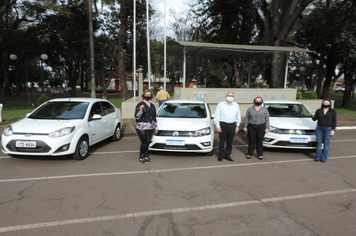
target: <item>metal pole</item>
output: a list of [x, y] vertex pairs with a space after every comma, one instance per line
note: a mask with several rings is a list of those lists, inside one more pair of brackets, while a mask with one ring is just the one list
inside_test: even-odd
[[150, 42], [149, 25], [149, 0], [146, 0], [146, 14], [147, 30], [147, 48], [148, 64], [148, 89], [151, 89], [150, 83], [151, 75], [151, 70], [150, 53]]
[[132, 0], [134, 1], [134, 17], [133, 15], [134, 24], [133, 22], [134, 28], [133, 47], [133, 70], [132, 75], [133, 83], [134, 101], [135, 103], [136, 99], [136, 78], [135, 74], [136, 68], [136, 0]]
[[186, 46], [184, 46], [183, 51], [184, 55], [183, 70], [183, 88], [185, 88], [186, 74]]
[[288, 68], [288, 55], [287, 53], [286, 63], [285, 76], [284, 85], [284, 89], [286, 89], [287, 83]]
[[167, 19], [166, 14], [166, 0], [164, 0], [164, 90], [166, 90], [166, 75], [167, 71], [166, 66], [166, 50], [167, 52], [166, 45], [166, 17]]

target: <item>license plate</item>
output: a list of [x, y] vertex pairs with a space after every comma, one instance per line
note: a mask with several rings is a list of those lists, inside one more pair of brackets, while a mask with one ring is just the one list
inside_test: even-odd
[[185, 141], [183, 140], [166, 140], [166, 145], [177, 146], [183, 146], [185, 145]]
[[306, 138], [290, 138], [290, 143], [308, 143], [308, 139]]
[[16, 147], [20, 147], [31, 148], [36, 148], [36, 141], [16, 141]]

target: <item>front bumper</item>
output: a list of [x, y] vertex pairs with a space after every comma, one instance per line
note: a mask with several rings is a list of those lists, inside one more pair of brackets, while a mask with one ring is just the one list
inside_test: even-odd
[[[15, 134], [8, 137], [2, 134], [1, 141], [1, 148], [3, 153], [10, 155], [17, 155], [40, 156], [57, 156], [73, 154], [75, 151], [75, 144], [73, 144], [73, 135], [68, 135], [58, 138], [50, 138], [46, 135], [34, 135], [31, 137], [26, 137], [23, 135], [17, 135]], [[35, 141], [36, 145], [35, 147], [16, 147], [16, 141]]]
[[[213, 135], [209, 135], [198, 137], [184, 137], [162, 136], [158, 136], [154, 135], [149, 146], [149, 150], [156, 151], [161, 151], [184, 152], [188, 152], [207, 153], [212, 151], [213, 149], [213, 141], [214, 143]], [[169, 140], [178, 141], [180, 141], [180, 142], [177, 143], [182, 143], [181, 141], [183, 141], [185, 145], [169, 145], [167, 141]]]
[[[316, 136], [314, 135], [298, 135], [278, 134], [270, 132], [269, 133], [265, 135], [263, 142], [263, 146], [269, 148], [283, 148], [302, 149], [315, 149], [316, 147]], [[296, 142], [291, 140], [303, 140], [303, 142]]]

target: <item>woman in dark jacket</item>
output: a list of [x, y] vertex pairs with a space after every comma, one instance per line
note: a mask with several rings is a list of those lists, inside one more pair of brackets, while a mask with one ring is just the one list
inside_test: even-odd
[[[337, 117], [336, 112], [331, 106], [331, 100], [327, 99], [324, 99], [321, 104], [321, 108], [316, 110], [315, 114], [312, 114], [312, 118], [314, 121], [318, 120], [316, 130], [315, 128], [315, 133], [317, 141], [316, 148], [316, 156], [314, 161], [326, 162], [328, 157], [329, 145], [331, 137], [335, 134], [336, 125], [336, 121]], [[323, 150], [321, 149], [324, 144]]]
[[154, 104], [149, 101], [154, 97], [153, 93], [149, 90], [145, 90], [142, 95], [143, 101], [139, 102], [136, 107], [135, 112], [136, 123], [135, 124], [136, 132], [141, 142], [140, 148], [140, 152], [139, 161], [144, 164], [151, 161], [148, 154], [148, 150], [149, 144], [154, 133], [157, 134], [158, 130], [157, 125], [156, 114], [156, 110]]

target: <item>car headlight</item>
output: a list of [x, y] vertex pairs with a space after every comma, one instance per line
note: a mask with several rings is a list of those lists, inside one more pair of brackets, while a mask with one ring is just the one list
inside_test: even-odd
[[64, 128], [51, 132], [48, 136], [51, 138], [56, 138], [64, 136], [69, 134], [74, 131], [75, 127], [75, 126], [71, 127], [68, 127]]
[[9, 126], [8, 126], [4, 129], [3, 134], [6, 136], [11, 136], [13, 134], [13, 130], [11, 125]]
[[211, 132], [210, 127], [206, 127], [208, 128], [201, 129], [196, 131], [194, 135], [197, 137], [199, 136], [210, 135]]
[[272, 126], [271, 125], [269, 131], [273, 133], [280, 133], [280, 129], [276, 127]]

